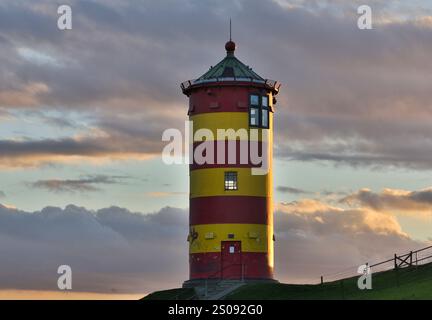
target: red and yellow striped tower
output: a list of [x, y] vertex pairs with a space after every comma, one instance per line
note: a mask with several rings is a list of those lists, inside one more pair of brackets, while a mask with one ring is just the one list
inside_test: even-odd
[[[193, 126], [192, 137], [194, 137], [193, 150], [197, 150], [203, 142], [194, 135], [202, 128], [213, 134], [214, 161], [200, 162], [195, 160], [190, 166], [190, 230], [188, 238], [189, 243], [190, 281], [198, 281], [204, 279], [253, 279], [268, 280], [273, 279], [274, 257], [273, 252], [272, 171], [272, 139], [274, 106], [280, 85], [275, 81], [264, 79], [236, 58], [234, 54], [236, 46], [231, 40], [224, 45], [227, 53], [225, 58], [198, 79], [184, 82], [181, 86], [184, 94], [189, 97], [189, 107], [188, 114]], [[251, 158], [252, 141], [256, 141], [261, 155], [268, 156], [268, 170], [266, 174], [254, 174], [251, 169], [258, 165]], [[232, 129], [237, 132], [246, 131], [248, 135], [239, 135], [234, 138], [218, 140], [218, 129]], [[229, 159], [230, 149], [229, 144], [235, 148], [235, 159]], [[249, 146], [249, 150], [244, 161], [243, 145]], [[253, 137], [249, 134], [253, 129], [258, 132], [258, 137]], [[264, 130], [269, 138], [263, 141], [262, 134]], [[225, 154], [221, 153], [220, 146], [224, 146]]]

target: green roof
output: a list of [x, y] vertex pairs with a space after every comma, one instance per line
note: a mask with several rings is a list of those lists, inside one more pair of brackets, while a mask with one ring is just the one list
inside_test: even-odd
[[263, 78], [253, 71], [250, 67], [246, 65], [236, 58], [232, 52], [228, 52], [226, 57], [215, 66], [210, 68], [207, 72], [197, 79], [197, 81], [204, 80], [219, 78], [247, 78], [257, 80], [264, 80]]
[[210, 83], [220, 83], [225, 81], [230, 82], [251, 82], [262, 85], [271, 90], [276, 94], [279, 92], [280, 83], [276, 81], [263, 78], [256, 73], [248, 66], [243, 63], [234, 56], [234, 53], [236, 46], [234, 42], [230, 40], [226, 43], [225, 48], [227, 52], [226, 57], [215, 66], [210, 68], [207, 72], [197, 79], [185, 81], [186, 82], [181, 83], [181, 88], [184, 94], [189, 95], [191, 90], [197, 86]]

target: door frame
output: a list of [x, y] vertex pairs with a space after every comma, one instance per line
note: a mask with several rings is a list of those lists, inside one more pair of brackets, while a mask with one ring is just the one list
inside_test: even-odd
[[[224, 245], [226, 245], [230, 246], [230, 243], [237, 243], [238, 245], [238, 253], [234, 253], [238, 255], [240, 261], [238, 266], [239, 266], [240, 271], [239, 272], [238, 278], [241, 279], [242, 277], [242, 272], [243, 268], [242, 263], [243, 263], [242, 254], [242, 244], [240, 240], [223, 240], [225, 241], [221, 241], [221, 255], [220, 276], [222, 280], [225, 279], [229, 280], [231, 278], [225, 278], [224, 275], [224, 271], [230, 267], [228, 266], [224, 266], [224, 254], [226, 249], [225, 249]], [[234, 266], [238, 264], [236, 264], [231, 264], [231, 266]], [[235, 280], [236, 276], [234, 276]]]

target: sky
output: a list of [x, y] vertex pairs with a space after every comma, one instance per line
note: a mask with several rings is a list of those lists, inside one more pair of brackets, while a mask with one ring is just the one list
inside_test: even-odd
[[[275, 112], [274, 179], [276, 278], [287, 283], [316, 282], [322, 274], [332, 273], [367, 262], [392, 257], [394, 253], [420, 248], [431, 243], [432, 213], [432, 89], [432, 4], [428, 1], [318, 1], [251, 0], [223, 1], [113, 1], [109, 0], [41, 1], [7, 0], [0, 3], [0, 197], [0, 255], [2, 259], [0, 269], [0, 297], [26, 292], [31, 296], [46, 293], [58, 294], [56, 268], [61, 264], [70, 264], [74, 273], [74, 291], [89, 294], [135, 295], [178, 286], [187, 278], [188, 165], [166, 165], [161, 161], [162, 133], [167, 128], [184, 128], [188, 103], [179, 86], [181, 82], [198, 77], [224, 57], [230, 17], [233, 23], [233, 40], [237, 43], [236, 56], [262, 76], [282, 83]], [[72, 7], [73, 30], [60, 31], [57, 27], [57, 8], [62, 3]], [[359, 30], [357, 8], [364, 3], [372, 8], [373, 30]]]

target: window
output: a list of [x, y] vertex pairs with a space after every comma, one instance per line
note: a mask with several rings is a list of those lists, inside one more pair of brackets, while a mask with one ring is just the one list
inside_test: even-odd
[[262, 109], [261, 112], [262, 110], [261, 119], [261, 126], [264, 128], [268, 128], [269, 126], [268, 120], [269, 114], [269, 110], [267, 109]]
[[251, 95], [250, 98], [250, 104], [256, 106], [260, 105], [259, 104], [259, 96], [257, 95]]
[[249, 125], [252, 127], [269, 128], [269, 97], [266, 95], [262, 96], [254, 94], [250, 95], [249, 118]]
[[237, 172], [225, 172], [225, 190], [236, 190], [238, 189], [237, 180]]
[[268, 106], [268, 96], [263, 96], [262, 99], [262, 106], [267, 108]]
[[251, 105], [250, 112], [250, 125], [253, 126], [258, 126], [259, 124], [259, 108], [253, 108]]

